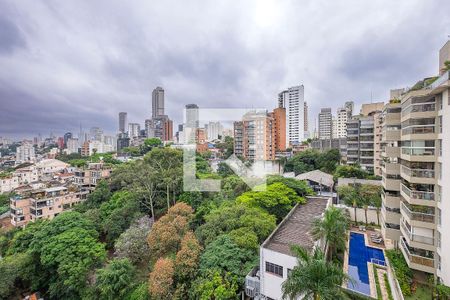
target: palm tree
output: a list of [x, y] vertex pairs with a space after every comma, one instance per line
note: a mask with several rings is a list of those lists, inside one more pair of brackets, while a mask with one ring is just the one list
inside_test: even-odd
[[343, 209], [335, 207], [329, 207], [325, 212], [323, 218], [318, 218], [314, 220], [312, 230], [312, 234], [315, 240], [325, 239], [325, 253], [327, 258], [331, 260], [335, 254], [337, 250], [345, 250], [347, 237], [346, 233], [349, 228], [349, 218]]
[[344, 272], [342, 268], [326, 260], [324, 253], [320, 249], [316, 248], [311, 255], [306, 249], [298, 246], [292, 246], [291, 250], [297, 257], [298, 261], [298, 265], [294, 267], [288, 275], [287, 280], [282, 284], [283, 299], [295, 299], [299, 298], [316, 300], [323, 299], [334, 299], [339, 298], [343, 293], [340, 287], [344, 280], [351, 280]]
[[361, 198], [356, 187], [355, 188], [351, 186], [343, 186], [338, 188], [338, 193], [340, 197], [344, 202], [347, 206], [349, 206], [353, 207], [354, 211], [354, 221], [356, 226], [358, 225], [357, 218], [357, 208], [359, 207], [360, 203], [360, 198]]
[[[363, 207], [365, 212], [365, 215], [366, 227], [368, 222], [367, 219], [367, 215], [368, 207], [371, 206], [380, 207], [381, 205], [381, 187], [379, 186], [368, 184], [363, 184], [359, 189], [359, 193], [361, 197], [361, 203]], [[378, 224], [379, 222], [379, 209], [377, 209], [377, 210]]]

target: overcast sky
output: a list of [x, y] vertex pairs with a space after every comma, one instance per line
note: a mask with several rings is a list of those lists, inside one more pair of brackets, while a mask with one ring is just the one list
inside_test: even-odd
[[372, 93], [374, 101], [388, 101], [389, 89], [413, 85], [418, 79], [436, 74], [438, 67], [438, 51], [450, 34], [450, 0], [430, 1], [375, 1], [266, 1], [262, 0], [248, 1], [166, 1], [30, 1], [0, 0], [0, 136], [32, 137], [40, 133], [45, 137], [51, 132], [60, 134], [66, 131], [78, 132], [80, 122], [85, 128], [99, 126], [112, 133], [118, 130], [118, 112], [127, 110], [129, 121], [143, 123], [151, 114], [151, 90], [161, 85], [166, 91], [166, 111], [177, 125], [182, 119], [182, 109], [186, 103], [196, 103], [201, 107], [215, 108], [230, 107], [276, 107], [277, 92], [290, 86], [304, 84], [306, 100], [310, 107], [310, 122], [314, 121], [320, 107], [336, 108], [349, 99], [357, 103], [370, 102]]

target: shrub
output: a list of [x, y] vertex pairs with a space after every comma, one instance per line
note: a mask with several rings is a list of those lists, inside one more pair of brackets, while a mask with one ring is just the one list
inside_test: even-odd
[[412, 293], [411, 289], [412, 277], [412, 271], [408, 266], [402, 254], [399, 250], [386, 250], [385, 253], [394, 269], [396, 277], [399, 283], [401, 289], [404, 296], [410, 296]]

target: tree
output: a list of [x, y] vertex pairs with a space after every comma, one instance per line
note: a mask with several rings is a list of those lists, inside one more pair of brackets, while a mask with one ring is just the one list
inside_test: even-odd
[[348, 206], [353, 207], [354, 211], [354, 217], [355, 225], [359, 224], [358, 223], [357, 218], [357, 209], [361, 204], [361, 200], [360, 195], [353, 187], [349, 186], [340, 186], [342, 187], [338, 187], [338, 194], [341, 200]]
[[228, 136], [226, 136], [223, 142], [216, 143], [215, 146], [215, 147], [219, 149], [221, 154], [222, 158], [225, 159], [229, 158], [234, 152], [234, 140], [232, 137]]
[[128, 258], [132, 263], [137, 264], [145, 261], [149, 258], [150, 250], [146, 239], [153, 223], [153, 222], [147, 215], [135, 221], [128, 230], [122, 233], [117, 240], [114, 247], [116, 255], [121, 258]]
[[101, 269], [97, 271], [97, 279], [95, 287], [100, 299], [110, 300], [119, 299], [124, 299], [125, 296], [132, 291], [133, 285], [132, 283], [135, 276], [136, 271], [134, 267], [128, 259], [124, 258], [125, 259], [115, 259], [110, 262], [106, 267]]
[[230, 204], [226, 203], [220, 207], [213, 210], [205, 216], [205, 224], [198, 227], [196, 233], [202, 242], [206, 245], [213, 241], [218, 235], [229, 233], [234, 230], [242, 228], [246, 228], [249, 232], [253, 232], [257, 237], [257, 242], [262, 243], [273, 230], [276, 226], [276, 218], [263, 210], [254, 207], [250, 207], [240, 204]]
[[29, 275], [33, 270], [32, 264], [33, 264], [31, 256], [27, 253], [19, 253], [0, 259], [0, 299], [9, 299], [15, 288], [17, 288], [17, 283], [22, 283], [28, 279]]
[[323, 218], [317, 218], [313, 221], [312, 234], [315, 240], [324, 239], [325, 241], [326, 256], [331, 260], [335, 254], [337, 250], [345, 250], [347, 237], [346, 233], [349, 228], [349, 221], [347, 216], [343, 209], [338, 208], [334, 207], [329, 207], [325, 212]]
[[106, 236], [106, 240], [111, 247], [115, 241], [130, 225], [140, 214], [136, 195], [128, 191], [124, 190], [122, 191], [115, 192], [109, 201], [101, 205], [100, 210], [102, 229]]
[[152, 257], [156, 258], [165, 256], [172, 253], [176, 253], [185, 234], [189, 229], [189, 222], [192, 218], [192, 209], [186, 203], [178, 203], [171, 208], [170, 208], [167, 214], [161, 218], [153, 225], [152, 229], [149, 233], [147, 240], [151, 253]]
[[300, 180], [293, 178], [289, 178], [278, 175], [272, 175], [267, 178], [267, 179], [266, 185], [270, 185], [276, 182], [280, 182], [292, 189], [297, 193], [297, 195], [304, 197], [309, 195], [313, 195], [314, 193], [313, 189], [309, 186], [305, 180]]
[[344, 280], [350, 279], [344, 272], [342, 268], [332, 263], [327, 261], [322, 251], [317, 248], [310, 255], [305, 248], [294, 246], [290, 249], [296, 255], [298, 263], [288, 275], [287, 279], [282, 285], [283, 298], [294, 299], [300, 298], [317, 300], [320, 299], [335, 299], [343, 296], [340, 286]]
[[234, 175], [234, 173], [232, 169], [225, 163], [223, 162], [221, 162], [218, 164], [217, 173], [223, 177], [225, 177], [229, 176]]
[[161, 139], [157, 138], [147, 138], [146, 140], [145, 138], [143, 145], [141, 145], [140, 149], [140, 153], [143, 155], [150, 151], [154, 148], [163, 146]]
[[[371, 185], [367, 184], [369, 185], [365, 185], [362, 187], [363, 193], [363, 195], [368, 197], [369, 201], [369, 205], [376, 208], [377, 218], [377, 224], [380, 225], [380, 210], [382, 205], [382, 201], [381, 196], [382, 188], [381, 186]], [[367, 224], [367, 219], [366, 222]]]
[[174, 265], [171, 259], [167, 258], [159, 258], [155, 264], [153, 270], [149, 276], [149, 291], [153, 299], [163, 300], [168, 299], [172, 299], [174, 276]]
[[183, 238], [181, 242], [181, 248], [178, 252], [176, 256], [175, 263], [175, 272], [178, 282], [188, 282], [195, 277], [202, 249], [197, 239], [192, 232], [188, 232]]
[[103, 245], [96, 240], [88, 230], [81, 228], [74, 228], [63, 232], [55, 236], [50, 236], [47, 243], [44, 244], [41, 251], [41, 260], [42, 266], [52, 274], [50, 279], [49, 288], [49, 293], [52, 298], [67, 299], [79, 299], [81, 294], [85, 288], [88, 274], [92, 269], [100, 264], [106, 257], [106, 252]]
[[89, 194], [87, 200], [81, 205], [83, 208], [82, 210], [93, 208], [98, 208], [101, 204], [106, 202], [110, 199], [111, 195], [111, 192], [108, 183], [104, 180], [100, 180], [97, 184], [96, 188], [93, 192]]
[[243, 249], [236, 245], [228, 235], [221, 235], [206, 247], [204, 252], [201, 257], [200, 262], [200, 272], [203, 274], [207, 274], [208, 270], [214, 269], [237, 276], [239, 282], [243, 282], [245, 276], [256, 263], [257, 265], [258, 256], [254, 251]]
[[232, 299], [236, 299], [236, 294], [238, 290], [239, 286], [236, 277], [226, 274], [223, 277], [220, 272], [216, 270], [209, 270], [205, 276], [198, 278], [193, 284], [192, 293], [192, 299], [207, 300], [212, 299], [223, 300]]
[[335, 179], [340, 178], [354, 178], [363, 179], [367, 177], [368, 175], [366, 171], [362, 170], [360, 166], [358, 165], [342, 165], [337, 167], [334, 173], [334, 177]]
[[277, 182], [267, 186], [266, 191], [250, 191], [243, 194], [236, 199], [236, 202], [253, 207], [258, 207], [277, 217], [277, 221], [281, 221], [296, 203], [305, 203], [305, 198], [298, 196], [296, 192], [282, 183]]
[[330, 149], [330, 150], [320, 153], [320, 154], [317, 160], [317, 164], [320, 169], [321, 170], [327, 173], [332, 174], [334, 173], [336, 169], [340, 162], [341, 158], [340, 151], [337, 149]]
[[170, 196], [172, 191], [173, 197], [173, 202], [175, 202], [175, 197], [182, 178], [182, 166], [183, 156], [181, 151], [176, 149], [168, 148], [155, 148], [144, 156], [144, 162], [152, 166], [157, 176], [160, 180], [160, 184], [164, 186], [166, 191], [166, 195], [168, 210], [170, 207]]

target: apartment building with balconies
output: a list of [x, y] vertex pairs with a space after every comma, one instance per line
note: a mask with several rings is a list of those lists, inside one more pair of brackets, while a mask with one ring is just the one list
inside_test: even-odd
[[[448, 70], [441, 70], [440, 77], [426, 78], [401, 96], [400, 113], [401, 130], [399, 135], [398, 124], [398, 111], [389, 113], [387, 109], [398, 109], [396, 104], [386, 105], [382, 129], [383, 185], [382, 231], [386, 239], [392, 240], [401, 250], [409, 267], [417, 272], [423, 272], [435, 275], [437, 279], [446, 285], [450, 285], [450, 237], [447, 233], [450, 227], [450, 198], [450, 79]], [[392, 224], [397, 224], [397, 219], [401, 230], [392, 229]], [[398, 184], [400, 188], [400, 196], [397, 193]], [[450, 48], [450, 42], [443, 46]]]
[[30, 222], [40, 219], [52, 219], [62, 212], [72, 209], [76, 204], [86, 200], [89, 193], [89, 191], [71, 186], [67, 187], [63, 186], [57, 186], [43, 189], [26, 189], [15, 195], [10, 200], [11, 224], [17, 227], [23, 227]]
[[401, 116], [401, 104], [397, 101], [389, 101], [385, 106], [380, 116], [381, 128], [381, 160], [380, 162], [381, 166], [382, 184], [383, 188], [382, 193], [382, 209], [381, 218], [382, 232], [385, 238], [392, 240], [396, 246], [400, 238], [400, 158]]

